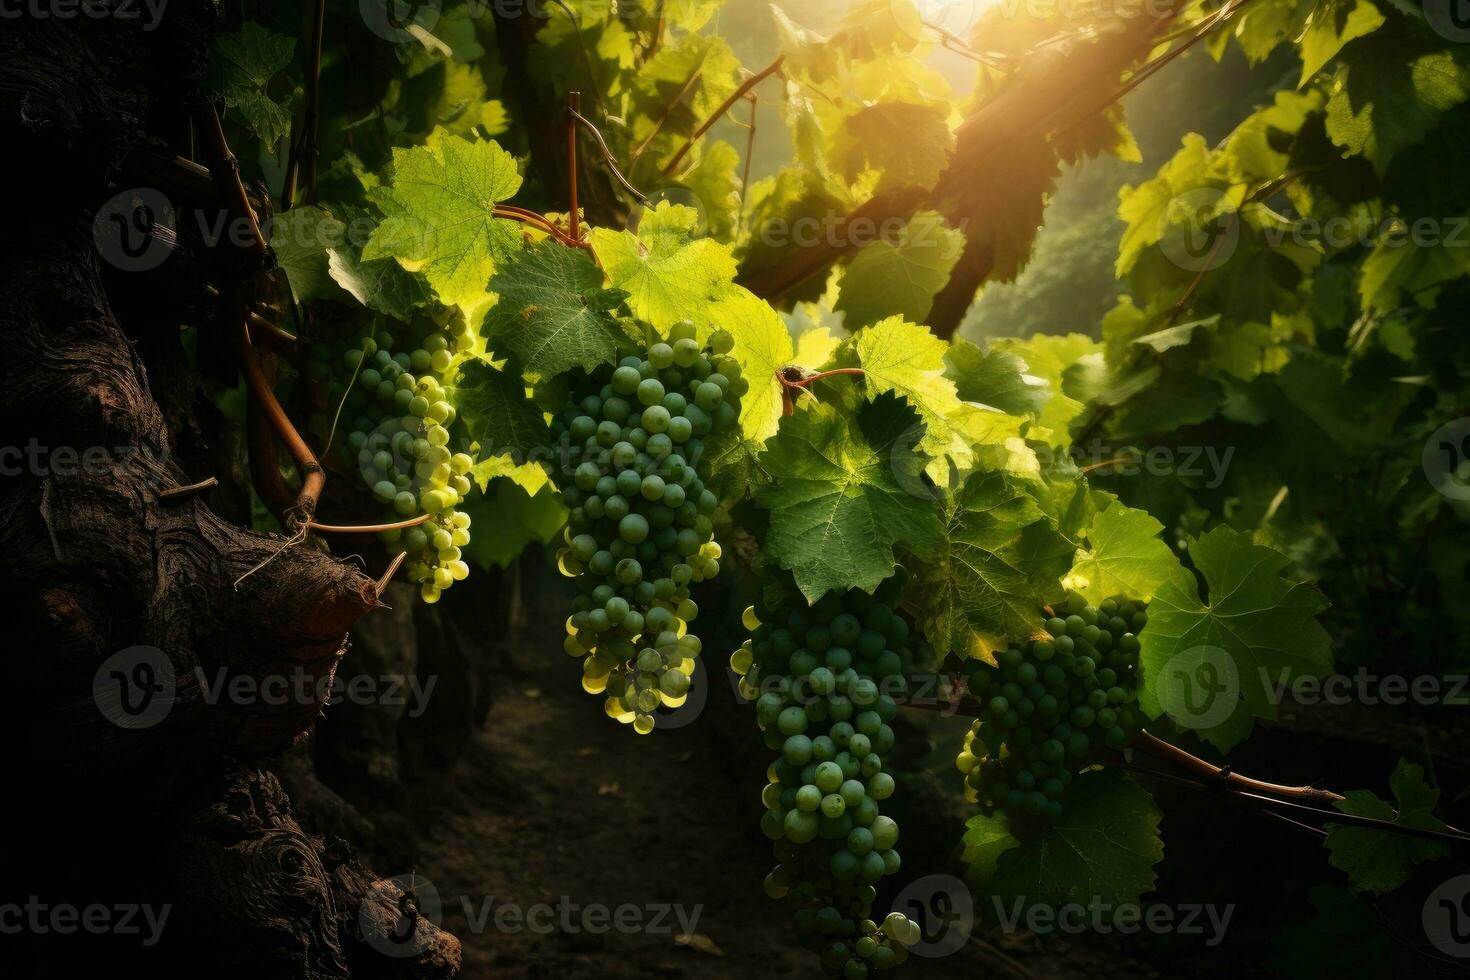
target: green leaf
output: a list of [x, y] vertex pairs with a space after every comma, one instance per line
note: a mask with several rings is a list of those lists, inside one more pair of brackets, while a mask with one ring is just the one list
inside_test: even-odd
[[391, 259], [363, 261], [360, 252], [349, 243], [327, 250], [328, 270], [333, 280], [365, 307], [407, 322], [416, 310], [430, 302], [430, 297], [422, 282]]
[[729, 292], [714, 308], [714, 322], [733, 335], [734, 345], [730, 355], [741, 365], [742, 374], [751, 387], [741, 402], [740, 427], [745, 439], [761, 444], [776, 433], [782, 414], [781, 387], [775, 376], [779, 369], [792, 363], [795, 352], [790, 334], [780, 316], [769, 304], [742, 288], [737, 287]]
[[459, 508], [472, 516], [472, 538], [463, 551], [465, 559], [482, 569], [509, 566], [530, 543], [549, 544], [566, 524], [567, 512], [554, 488], [547, 486], [532, 495], [510, 479], [497, 479], [490, 488], [462, 503]]
[[363, 259], [395, 258], [405, 269], [421, 272], [444, 304], [459, 306], [471, 322], [493, 299], [487, 285], [498, 263], [517, 251], [523, 238], [517, 223], [494, 215], [494, 206], [516, 194], [522, 183], [514, 158], [493, 141], [472, 142], [437, 128], [422, 147], [393, 149], [391, 186], [385, 183], [369, 193], [385, 216], [363, 249]]
[[[1423, 140], [1443, 113], [1470, 98], [1470, 60], [1458, 44], [1447, 50], [1434, 48], [1422, 35], [1409, 33], [1410, 28], [1397, 26], [1381, 31], [1372, 44], [1354, 46], [1343, 53], [1338, 72], [1331, 85], [1327, 108], [1327, 132], [1334, 143], [1371, 161], [1382, 175], [1395, 155]], [[1392, 45], [1394, 57], [1385, 57], [1379, 49], [1383, 45]]]
[[1144, 682], [1139, 701], [1151, 718], [1168, 712], [1177, 724], [1193, 730], [1225, 752], [1249, 733], [1256, 718], [1275, 718], [1277, 686], [1301, 675], [1319, 676], [1332, 668], [1329, 636], [1315, 618], [1328, 604], [1315, 587], [1284, 577], [1291, 560], [1272, 549], [1253, 544], [1250, 535], [1220, 525], [1189, 546], [1190, 556], [1206, 586], [1203, 600], [1190, 576], [1173, 576], [1158, 589], [1148, 610], [1148, 624], [1141, 635]]
[[517, 464], [548, 459], [551, 451], [549, 430], [542, 411], [528, 395], [525, 381], [520, 376], [473, 357], [461, 364], [451, 394], [451, 400], [468, 436], [478, 447], [475, 454], [477, 461], [508, 455]]
[[341, 290], [328, 271], [328, 247], [338, 246], [345, 239], [346, 225], [319, 206], [299, 206], [273, 217], [270, 227], [270, 243], [280, 268], [285, 272], [295, 300], [299, 303], [317, 299], [332, 299], [341, 297]]
[[856, 332], [848, 343], [864, 371], [863, 389], [870, 401], [889, 391], [902, 396], [918, 414], [924, 425], [922, 437], [916, 441], [919, 449], [929, 457], [952, 457], [963, 470], [974, 459], [970, 447], [954, 428], [951, 419], [964, 408], [957, 396], [955, 385], [944, 375], [947, 344], [927, 329], [895, 316]]
[[1299, 86], [1304, 85], [1352, 40], [1368, 35], [1383, 25], [1386, 20], [1375, 5], [1367, 0], [1326, 0], [1313, 6], [1307, 20], [1305, 30], [1299, 41], [1302, 64]]
[[831, 589], [856, 588], [871, 592], [895, 570], [895, 546], [904, 542], [922, 553], [939, 542], [941, 529], [936, 500], [921, 477], [924, 458], [905, 449], [902, 436], [919, 423], [912, 410], [891, 395], [861, 409], [855, 418], [844, 416], [831, 406], [810, 401], [781, 423], [779, 433], [768, 442], [762, 462], [777, 482], [755, 490], [756, 502], [770, 511], [770, 527], [764, 549], [793, 574], [807, 600], [814, 601]]
[[[1329, 832], [1323, 844], [1331, 854], [1330, 863], [1348, 874], [1353, 890], [1383, 894], [1405, 884], [1417, 864], [1449, 856], [1449, 844], [1371, 828], [1327, 823]], [[1427, 784], [1422, 767], [1401, 758], [1389, 780], [1396, 806], [1391, 806], [1368, 790], [1352, 791], [1334, 805], [1344, 813], [1384, 820], [1398, 825], [1427, 830], [1443, 830], [1446, 825], [1432, 814], [1441, 792]]]
[[1128, 507], [1115, 501], [1096, 516], [1086, 533], [1088, 548], [1078, 552], [1076, 562], [1067, 578], [1068, 586], [1082, 592], [1093, 604], [1120, 595], [1149, 601], [1167, 582], [1187, 590], [1193, 588], [1193, 580], [1183, 569], [1177, 557], [1160, 536], [1164, 526], [1145, 511]]
[[621, 290], [604, 288], [602, 272], [583, 251], [546, 240], [519, 253], [506, 262], [489, 284], [500, 298], [485, 318], [485, 333], [490, 347], [499, 355], [515, 357], [524, 370], [543, 376], [556, 375], [577, 366], [589, 372], [602, 364], [616, 361], [619, 344], [626, 344], [630, 336], [612, 313], [626, 296]]
[[294, 38], [276, 34], [261, 27], [253, 21], [246, 20], [238, 33], [220, 35], [215, 40], [210, 66], [210, 81], [223, 97], [227, 107], [237, 110], [270, 150], [291, 131], [291, 112], [273, 99], [264, 91], [275, 75], [291, 61], [295, 45]]
[[1085, 335], [1073, 333], [1065, 335], [1038, 334], [1025, 341], [999, 338], [991, 342], [991, 349], [1015, 354], [1024, 361], [1033, 377], [1041, 379], [1052, 392], [1039, 419], [1039, 424], [1053, 433], [1053, 445], [1070, 445], [1069, 426], [1082, 411], [1085, 405], [1068, 390], [1068, 379], [1075, 366], [1089, 356], [1101, 352], [1100, 344]]
[[994, 661], [992, 651], [1004, 648], [1008, 641], [1028, 637], [1041, 630], [1044, 618], [1040, 606], [1062, 597], [1061, 578], [1071, 565], [1076, 545], [1061, 534], [1035, 501], [1017, 482], [997, 471], [973, 474], [945, 506], [943, 533], [935, 550], [913, 565], [903, 598], [937, 653]]
[[1161, 814], [1148, 792], [1114, 769], [1088, 771], [1077, 777], [1068, 790], [1068, 806], [1050, 827], [1032, 840], [1018, 840], [1003, 814], [970, 818], [964, 840], [969, 879], [976, 890], [991, 897], [996, 920], [1009, 921], [1032, 907], [1071, 904], [1111, 906], [1136, 906], [1140, 897], [1153, 888], [1156, 878], [1152, 867], [1163, 857], [1163, 844], [1158, 832]]
[[951, 369], [948, 375], [955, 381], [958, 398], [988, 406], [1009, 414], [1037, 419], [1053, 393], [1045, 380], [1030, 373], [1026, 362], [1016, 354], [993, 346], [985, 350], [967, 341], [959, 340], [952, 343], [946, 356]]
[[698, 238], [699, 216], [695, 209], [663, 201], [653, 210], [644, 212], [635, 231], [593, 228], [591, 244], [612, 286], [628, 293], [628, 305], [635, 315], [665, 333], [679, 320], [693, 321], [701, 340], [709, 335], [714, 321], [713, 304], [731, 291], [736, 266], [729, 247], [706, 238]]
[[880, 174], [879, 187], [885, 191], [932, 188], [947, 166], [956, 144], [947, 120], [948, 108], [940, 105], [889, 102], [869, 106], [850, 116], [833, 141], [831, 159], [836, 169], [851, 182], [871, 171]]
[[898, 316], [923, 324], [929, 313], [935, 296], [948, 280], [964, 246], [964, 232], [946, 227], [942, 216], [935, 212], [919, 212], [905, 225], [896, 243], [877, 241], [860, 250], [846, 268], [836, 309], [845, 314], [845, 325], [852, 330], [890, 316]]

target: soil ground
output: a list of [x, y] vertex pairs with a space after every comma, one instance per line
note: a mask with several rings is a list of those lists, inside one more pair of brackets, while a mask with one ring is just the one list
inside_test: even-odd
[[[773, 861], [757, 823], [768, 753], [761, 744], [751, 714], [720, 679], [696, 721], [643, 738], [605, 716], [600, 699], [581, 690], [579, 661], [560, 653], [561, 599], [543, 593], [497, 673], [487, 723], [460, 755], [440, 768], [412, 764], [406, 793], [388, 806], [355, 801], [377, 828], [371, 861], [382, 874], [414, 873], [432, 885], [442, 908], [442, 924], [464, 944], [464, 979], [560, 977], [810, 978], [820, 975], [814, 956], [796, 944], [787, 907], [764, 896], [760, 882]], [[1144, 900], [1173, 906], [1213, 905], [1231, 916], [1222, 942], [1205, 934], [1039, 936], [1000, 928], [988, 907], [958, 951], [908, 968], [909, 976], [1047, 978], [1249, 977], [1270, 975], [1267, 963], [1280, 952], [1282, 927], [1309, 917], [1308, 886], [1342, 881], [1316, 839], [1198, 794], [1159, 786], [1166, 854], [1156, 892]], [[951, 762], [967, 721], [906, 712], [900, 718], [898, 764], [910, 772], [884, 810], [899, 819], [904, 868], [878, 899], [883, 911], [903, 884], [924, 876], [961, 874], [958, 841], [967, 812]], [[1277, 728], [1262, 732], [1238, 752], [1238, 770], [1281, 780], [1380, 788], [1398, 755], [1388, 734], [1367, 742]], [[581, 913], [596, 904], [643, 925], [597, 932]], [[707, 642], [705, 660], [723, 673], [726, 643]], [[1441, 760], [1440, 778], [1463, 788], [1464, 780]], [[532, 931], [502, 905], [538, 917]]]

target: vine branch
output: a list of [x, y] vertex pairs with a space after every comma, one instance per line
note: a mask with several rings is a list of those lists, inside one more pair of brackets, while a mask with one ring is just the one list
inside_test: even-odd
[[766, 78], [780, 71], [784, 63], [784, 55], [779, 55], [769, 64], [746, 80], [700, 125], [662, 169], [663, 175], [668, 176], [674, 173], [696, 143], [735, 105]]

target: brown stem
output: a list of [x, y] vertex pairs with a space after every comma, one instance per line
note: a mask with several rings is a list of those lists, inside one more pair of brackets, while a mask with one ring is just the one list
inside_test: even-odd
[[244, 248], [263, 262], [270, 254], [269, 245], [262, 233], [256, 213], [251, 206], [244, 186], [241, 180], [238, 161], [231, 151], [225, 138], [217, 105], [211, 100], [204, 100], [195, 106], [196, 126], [211, 161], [210, 170], [220, 194], [224, 197], [233, 216], [245, 222], [250, 238]]
[[751, 92], [748, 96], [751, 106], [751, 113], [749, 122], [746, 152], [742, 170], [741, 186], [737, 216], [737, 230], [743, 225], [743, 219], [746, 203], [757, 130], [757, 117], [759, 100], [757, 92]]
[[702, 76], [702, 70], [697, 68], [691, 74], [679, 91], [664, 107], [652, 130], [648, 135], [631, 153], [630, 159], [636, 162], [648, 148], [667, 122], [671, 115], [675, 106], [677, 106]]
[[324, 533], [376, 533], [413, 527], [427, 522], [432, 518], [431, 514], [425, 513], [412, 518], [397, 522], [367, 525], [330, 525], [318, 523], [314, 521], [307, 521], [307, 527], [311, 530]]
[[407, 551], [400, 551], [383, 575], [376, 581], [376, 589], [379, 596], [385, 591], [394, 576], [405, 560], [407, 555]]
[[301, 131], [292, 143], [289, 155], [285, 185], [282, 196], [284, 208], [289, 209], [294, 202], [298, 187], [299, 176], [304, 168], [306, 176], [307, 204], [317, 203], [317, 163], [319, 155], [317, 140], [319, 124], [320, 82], [326, 0], [309, 0], [308, 15], [311, 19], [311, 30], [309, 40], [309, 58], [306, 74], [307, 89]]
[[568, 116], [566, 126], [569, 198], [569, 222], [571, 237], [576, 240], [580, 240], [580, 220], [578, 196], [578, 168], [577, 127], [576, 118], [580, 113], [581, 98], [579, 92], [573, 91], [568, 94], [567, 105]]
[[1232, 789], [1244, 792], [1257, 792], [1282, 799], [1329, 804], [1343, 800], [1343, 796], [1332, 791], [1310, 786], [1294, 786], [1272, 783], [1244, 776], [1229, 770], [1221, 768], [1145, 731], [1140, 731], [1131, 742], [1131, 746], [1147, 754], [1191, 771], [1208, 780], [1221, 780]]
[[779, 55], [768, 65], [744, 81], [695, 131], [662, 169], [662, 173], [667, 176], [675, 172], [680, 164], [700, 138], [751, 90], [766, 78], [778, 72], [784, 63], [784, 55]]
[[287, 528], [294, 531], [297, 524], [310, 523], [325, 482], [325, 472], [314, 454], [288, 417], [262, 367], [251, 336], [243, 285], [237, 283], [226, 286], [226, 295], [223, 299], [227, 323], [236, 324], [237, 349], [250, 394], [259, 404], [276, 435], [286, 445], [302, 478], [302, 488], [296, 499], [293, 513], [286, 516]]
[[651, 204], [650, 200], [629, 181], [618, 165], [599, 128], [579, 112], [574, 109], [569, 109], [573, 119], [591, 134], [599, 148], [606, 164], [614, 177], [624, 189], [628, 191], [638, 202], [646, 207]]
[[212, 476], [191, 484], [173, 487], [160, 491], [158, 495], [160, 500], [172, 500], [194, 495], [204, 490], [219, 485], [218, 479]]
[[253, 337], [259, 341], [263, 346], [281, 354], [289, 355], [295, 352], [298, 341], [297, 337], [256, 312], [251, 312], [248, 316], [248, 323]]

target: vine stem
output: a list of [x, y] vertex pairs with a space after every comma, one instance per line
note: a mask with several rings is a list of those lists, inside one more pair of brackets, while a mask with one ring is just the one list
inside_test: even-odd
[[568, 93], [567, 102], [566, 136], [567, 142], [569, 194], [569, 224], [571, 237], [575, 240], [581, 240], [578, 192], [578, 178], [577, 119], [580, 114], [581, 99], [580, 92], [573, 91]]
[[782, 387], [783, 417], [792, 415], [794, 411], [796, 393], [803, 391], [808, 391], [810, 384], [816, 381], [835, 376], [863, 376], [865, 372], [860, 368], [841, 368], [815, 373], [806, 373], [805, 369], [795, 366], [788, 366], [776, 370], [775, 376]]
[[651, 205], [649, 198], [630, 182], [618, 165], [599, 127], [576, 110], [568, 108], [573, 120], [588, 131], [598, 146], [606, 164], [614, 177], [624, 189], [628, 191], [640, 204], [646, 207]]
[[784, 55], [778, 55], [771, 63], [747, 79], [700, 125], [662, 169], [662, 174], [666, 176], [673, 174], [698, 140], [702, 138], [732, 107], [740, 101], [763, 80], [780, 71], [784, 63]]
[[270, 248], [260, 228], [258, 217], [249, 202], [248, 196], [240, 177], [239, 165], [226, 140], [217, 105], [212, 99], [205, 99], [195, 106], [196, 125], [207, 147], [211, 160], [209, 168], [219, 192], [235, 215], [246, 223], [249, 239], [244, 248], [263, 263], [270, 256]]
[[696, 68], [691, 74], [679, 91], [664, 107], [652, 130], [648, 135], [631, 153], [630, 159], [635, 162], [641, 157], [661, 131], [673, 112], [674, 107], [678, 105], [699, 80], [702, 76], [702, 69]]
[[1132, 747], [1146, 754], [1194, 772], [1206, 780], [1222, 781], [1232, 789], [1250, 793], [1260, 793], [1288, 800], [1330, 804], [1346, 799], [1341, 794], [1311, 786], [1294, 786], [1272, 783], [1244, 776], [1213, 764], [1145, 731], [1140, 731], [1131, 742]]
[[288, 209], [293, 205], [303, 169], [306, 176], [306, 202], [314, 205], [317, 201], [317, 161], [319, 153], [317, 137], [319, 127], [320, 81], [326, 0], [310, 0], [307, 13], [311, 20], [311, 30], [309, 40], [309, 61], [306, 72], [306, 97], [301, 131], [291, 145], [283, 194], [284, 209]]
[[329, 525], [319, 523], [313, 520], [307, 522], [307, 527], [311, 530], [323, 533], [376, 533], [407, 528], [425, 523], [431, 519], [432, 515], [428, 513], [424, 513], [413, 518], [397, 522], [366, 525]]
[[746, 153], [743, 163], [739, 204], [736, 226], [738, 232], [742, 230], [757, 132], [759, 101], [758, 93], [752, 91], [747, 96], [751, 109], [748, 131]]
[[388, 568], [382, 576], [376, 581], [376, 589], [379, 596], [384, 592], [408, 555], [406, 551], [400, 551], [390, 564]]
[[502, 204], [492, 207], [492, 216], [525, 223], [551, 236], [560, 243], [569, 247], [588, 247], [587, 243], [579, 239], [571, 237], [547, 217], [531, 210], [509, 205]]
[[302, 487], [295, 504], [301, 524], [310, 523], [325, 483], [325, 471], [308, 445], [292, 423], [277, 397], [260, 361], [251, 336], [250, 319], [242, 285], [234, 284], [227, 289], [226, 308], [236, 326], [237, 350], [250, 393], [259, 405], [271, 427], [286, 446], [302, 476]]

